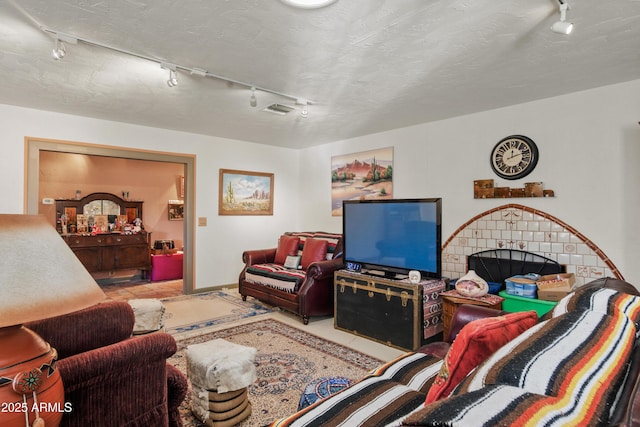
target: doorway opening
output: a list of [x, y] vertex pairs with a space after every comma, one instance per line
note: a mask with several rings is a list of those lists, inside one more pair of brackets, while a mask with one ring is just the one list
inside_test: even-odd
[[26, 195], [25, 200], [25, 212], [29, 214], [37, 214], [41, 211], [40, 188], [40, 164], [41, 152], [51, 152], [77, 154], [106, 157], [117, 159], [146, 160], [146, 161], [179, 164], [183, 166], [184, 179], [183, 236], [184, 255], [183, 268], [183, 294], [193, 293], [194, 285], [194, 252], [195, 248], [194, 235], [195, 194], [194, 190], [195, 164], [195, 156], [184, 154], [131, 149], [122, 147], [103, 146], [91, 144], [26, 137], [25, 142], [27, 156], [25, 170]]

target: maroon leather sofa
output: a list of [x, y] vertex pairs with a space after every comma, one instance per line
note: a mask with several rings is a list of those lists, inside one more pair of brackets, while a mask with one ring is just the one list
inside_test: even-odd
[[[311, 263], [306, 270], [300, 283], [291, 291], [281, 289], [252, 281], [247, 279], [247, 270], [251, 267], [257, 265], [274, 265], [277, 248], [250, 250], [245, 251], [242, 255], [242, 259], [245, 265], [239, 276], [238, 282], [239, 290], [243, 300], [250, 296], [298, 315], [302, 318], [304, 325], [308, 324], [310, 317], [317, 316], [333, 315], [334, 309], [334, 287], [333, 283], [334, 271], [343, 267], [342, 252], [342, 236], [338, 234], [319, 232], [288, 232], [284, 235], [294, 235], [309, 238], [327, 238], [336, 241], [335, 246], [331, 247], [331, 259], [322, 260]], [[300, 251], [304, 252], [304, 244], [302, 238]]]
[[57, 350], [59, 358], [56, 364], [64, 384], [65, 400], [73, 410], [64, 414], [61, 423], [61, 427], [117, 427], [168, 426], [181, 427], [182, 423], [178, 408], [187, 393], [187, 378], [177, 369], [165, 361], [178, 350], [173, 336], [162, 332], [132, 337], [135, 318], [131, 306], [125, 302], [108, 301], [70, 314], [25, 324]]

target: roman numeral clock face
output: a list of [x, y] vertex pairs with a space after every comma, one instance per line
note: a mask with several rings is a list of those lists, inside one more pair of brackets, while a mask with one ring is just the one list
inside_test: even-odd
[[522, 178], [532, 172], [536, 166], [538, 161], [538, 149], [535, 143], [530, 138], [520, 135], [512, 135], [501, 140], [493, 149], [491, 153], [491, 165], [494, 172], [503, 179], [513, 180]]

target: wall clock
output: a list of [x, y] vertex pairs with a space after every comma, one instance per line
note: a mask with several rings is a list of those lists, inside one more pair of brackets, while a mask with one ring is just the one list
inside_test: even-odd
[[538, 149], [533, 140], [525, 136], [519, 135], [511, 135], [498, 142], [492, 150], [490, 158], [492, 168], [495, 173], [502, 178], [509, 180], [513, 180], [525, 177], [535, 169], [538, 161]]

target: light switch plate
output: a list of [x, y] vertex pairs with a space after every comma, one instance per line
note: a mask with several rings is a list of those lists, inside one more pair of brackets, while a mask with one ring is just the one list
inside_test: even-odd
[[207, 218], [205, 217], [198, 217], [198, 226], [207, 226]]
[[54, 199], [52, 198], [43, 198], [42, 200], [42, 204], [46, 205], [50, 205], [54, 204]]

